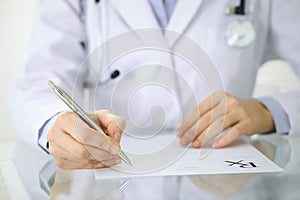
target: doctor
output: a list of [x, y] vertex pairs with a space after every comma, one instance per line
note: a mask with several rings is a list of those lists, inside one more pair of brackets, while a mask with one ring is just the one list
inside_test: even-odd
[[[113, 112], [110, 102], [114, 100], [110, 92], [132, 66], [139, 66], [153, 62], [169, 65], [170, 55], [154, 52], [149, 54], [145, 52], [128, 56], [121, 61], [111, 66], [110, 71], [118, 70], [122, 73], [109, 82], [96, 87], [98, 83], [91, 72], [100, 70], [98, 64], [91, 65], [82, 70], [81, 65], [85, 58], [101, 44], [119, 34], [134, 30], [152, 28], [161, 30], [157, 40], [165, 40], [172, 49], [179, 48], [184, 37], [188, 38], [203, 48], [214, 62], [223, 82], [223, 91], [215, 90], [204, 92], [202, 82], [184, 62], [175, 57], [173, 64], [194, 89], [198, 103], [192, 104], [194, 108], [182, 119], [166, 116], [167, 126], [177, 127], [177, 134], [183, 146], [190, 144], [197, 149], [226, 129], [230, 130], [214, 144], [215, 149], [224, 147], [242, 135], [250, 136], [259, 133], [293, 134], [300, 131], [300, 91], [259, 98], [255, 100], [251, 99], [257, 71], [262, 63], [270, 59], [282, 59], [288, 61], [296, 72], [300, 74], [300, 28], [299, 13], [300, 1], [294, 0], [287, 2], [283, 0], [264, 1], [254, 0], [242, 1], [218, 1], [196, 0], [189, 1], [179, 0], [118, 0], [87, 1], [40, 0], [38, 6], [33, 32], [27, 51], [23, 67], [12, 94], [11, 111], [16, 132], [28, 143], [40, 147], [51, 154], [59, 167], [68, 169], [89, 168], [100, 168], [114, 165], [121, 161], [116, 155], [120, 150], [120, 141], [122, 133], [126, 126], [127, 118], [122, 116], [122, 112]], [[47, 84], [47, 80], [53, 80], [70, 94], [75, 90], [83, 91], [86, 80], [96, 88], [95, 98], [99, 97], [94, 107], [97, 111], [93, 115], [110, 137], [107, 139], [88, 127], [71, 113], [66, 111], [66, 107], [53, 93]], [[144, 102], [147, 97], [151, 105], [155, 105], [155, 100], [146, 89], [139, 101], [142, 107], [133, 113], [141, 119], [147, 118]], [[81, 105], [83, 101], [82, 94], [75, 98]], [[172, 34], [168, 35], [168, 31], [179, 33], [174, 39]], [[159, 98], [163, 105], [168, 104], [164, 98]], [[222, 124], [221, 130], [212, 128]], [[181, 98], [187, 98], [183, 90]], [[122, 96], [117, 98], [122, 102]], [[76, 88], [72, 87], [76, 81]]]

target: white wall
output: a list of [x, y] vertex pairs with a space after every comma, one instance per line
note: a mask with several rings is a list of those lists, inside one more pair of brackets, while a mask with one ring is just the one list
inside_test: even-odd
[[[25, 44], [31, 29], [35, 4], [35, 0], [0, 0], [0, 67], [1, 71], [0, 76], [0, 144], [2, 146], [15, 140], [15, 138], [12, 133], [12, 129], [7, 115], [6, 104], [7, 95], [12, 83], [18, 66], [20, 66], [21, 57], [24, 52]], [[289, 67], [283, 62], [270, 62], [260, 70], [260, 73], [257, 81], [259, 85], [255, 92], [256, 96], [264, 94], [268, 94], [276, 92], [282, 92], [300, 88], [299, 82]]]
[[0, 71], [1, 69], [0, 76], [0, 146], [4, 142], [12, 142], [15, 138], [12, 134], [12, 129], [9, 121], [7, 115], [6, 103], [7, 95], [9, 91], [14, 78], [14, 76], [21, 60], [21, 57], [25, 47], [26, 41], [30, 32], [32, 24], [33, 12], [35, 4], [35, 0], [0, 0]]

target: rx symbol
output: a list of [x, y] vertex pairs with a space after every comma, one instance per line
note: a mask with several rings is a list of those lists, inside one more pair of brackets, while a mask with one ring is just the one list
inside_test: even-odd
[[240, 160], [236, 162], [234, 161], [225, 161], [225, 162], [230, 164], [227, 166], [234, 166], [236, 165], [240, 167], [241, 168], [254, 168], [258, 166], [253, 162], [246, 162], [242, 160]]

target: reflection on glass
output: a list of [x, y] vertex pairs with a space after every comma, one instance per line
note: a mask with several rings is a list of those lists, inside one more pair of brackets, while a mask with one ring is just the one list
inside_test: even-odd
[[110, 199], [115, 200], [122, 199], [122, 193], [126, 188], [130, 182], [127, 180], [123, 181], [117, 180], [95, 180], [94, 171], [92, 170], [65, 170], [59, 169], [56, 173], [55, 177], [55, 181], [51, 189], [51, 200], [66, 199], [76, 199], [80, 200], [80, 199], [84, 200], [88, 199], [91, 200]]
[[17, 146], [13, 161], [30, 197], [41, 200], [50, 198], [54, 200], [65, 199], [87, 199], [91, 200], [106, 199], [140, 199], [147, 196], [148, 198], [161, 196], [161, 199], [191, 199], [247, 199], [296, 199], [300, 196], [297, 187], [300, 183], [299, 165], [300, 137], [287, 137], [275, 136], [273, 137], [264, 137], [253, 139], [251, 142], [258, 150], [285, 170], [285, 172], [280, 174], [254, 174], [224, 175], [215, 175], [180, 177], [157, 177], [126, 180], [115, 179], [113, 180], [96, 180], [94, 174], [95, 170], [67, 170], [57, 169], [52, 158], [22, 143]]

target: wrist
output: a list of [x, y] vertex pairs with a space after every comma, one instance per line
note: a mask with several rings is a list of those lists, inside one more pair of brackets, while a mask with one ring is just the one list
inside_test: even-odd
[[275, 131], [275, 124], [271, 113], [265, 105], [260, 102], [256, 100], [252, 100], [255, 101], [259, 109], [259, 111], [258, 115], [261, 116], [256, 118], [260, 121], [258, 121], [258, 128], [257, 133], [271, 133]]

